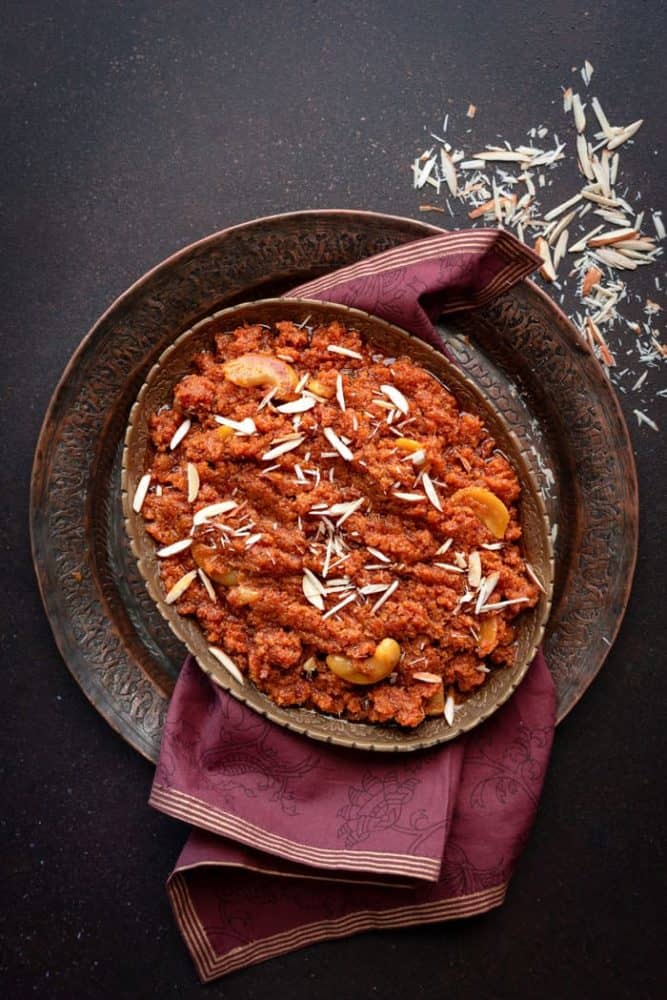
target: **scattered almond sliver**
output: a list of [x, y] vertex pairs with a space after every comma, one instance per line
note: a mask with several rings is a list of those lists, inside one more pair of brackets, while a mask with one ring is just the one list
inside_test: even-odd
[[[547, 124], [529, 129], [528, 138], [511, 144], [496, 137], [484, 148], [466, 149], [454, 141], [451, 115], [446, 116], [440, 135], [430, 134], [435, 143], [413, 162], [414, 187], [429, 185], [439, 196], [428, 210], [441, 210], [440, 199], [456, 225], [457, 207], [462, 205], [472, 223], [510, 228], [522, 242], [534, 247], [542, 259], [539, 275], [552, 286], [552, 296], [565, 309], [609, 377], [623, 391], [639, 395], [645, 413], [648, 395], [656, 392], [655, 381], [638, 379], [638, 367], [653, 369], [667, 359], [667, 344], [662, 342], [656, 311], [642, 309], [641, 323], [634, 320], [630, 310], [639, 311], [642, 296], [629, 290], [628, 278], [659, 260], [664, 250], [660, 243], [667, 235], [660, 210], [638, 211], [639, 193], [633, 191], [623, 170], [623, 154], [627, 143], [635, 141], [645, 120], [638, 118], [625, 125], [613, 125], [597, 95], [589, 95], [580, 86], [563, 88], [562, 101], [568, 135], [551, 134]], [[568, 168], [576, 184], [558, 202], [551, 195], [554, 171]], [[591, 85], [593, 66], [587, 59], [577, 73], [586, 88]], [[664, 290], [660, 274], [653, 277], [657, 293]], [[621, 343], [625, 328], [633, 335], [629, 342]], [[657, 428], [655, 421], [638, 421], [639, 425]], [[645, 220], [652, 225], [650, 233], [643, 229]], [[585, 301], [586, 315], [581, 314], [581, 301]], [[598, 70], [594, 80], [603, 80]]]

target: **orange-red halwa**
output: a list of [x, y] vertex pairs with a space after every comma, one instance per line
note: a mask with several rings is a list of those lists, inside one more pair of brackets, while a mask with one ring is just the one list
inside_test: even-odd
[[273, 327], [245, 326], [216, 336], [214, 348], [193, 358], [193, 371], [174, 387], [172, 404], [150, 417], [150, 488], [141, 508], [147, 530], [159, 544], [162, 586], [181, 614], [196, 617], [210, 644], [280, 706], [303, 706], [352, 719], [414, 727], [432, 714], [452, 715], [456, 704], [483, 684], [488, 673], [513, 663], [517, 616], [540, 596], [522, 555], [517, 508], [521, 488], [516, 474], [477, 416], [459, 410], [455, 397], [409, 357], [387, 358], [337, 322], [317, 328], [282, 321]]

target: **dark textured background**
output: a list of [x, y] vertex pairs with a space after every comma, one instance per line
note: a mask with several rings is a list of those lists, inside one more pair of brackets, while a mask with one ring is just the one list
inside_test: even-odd
[[[543, 118], [560, 122], [558, 92], [587, 57], [596, 67], [594, 92], [619, 121], [647, 118], [638, 142], [621, 160], [648, 207], [667, 207], [664, 179], [664, 3], [505, 2], [501, 3], [301, 2], [18, 2], [5, 0], [2, 10], [2, 367], [2, 461], [3, 681], [1, 751], [2, 888], [0, 898], [4, 995], [74, 998], [204, 996], [169, 912], [162, 884], [183, 840], [184, 829], [146, 806], [152, 768], [113, 733], [88, 705], [59, 658], [39, 601], [29, 555], [27, 504], [31, 458], [43, 413], [58, 375], [86, 330], [114, 297], [150, 266], [185, 243], [227, 225], [268, 213], [314, 207], [356, 207], [416, 216], [420, 197], [410, 189], [409, 162], [448, 109], [462, 129], [469, 100], [478, 105], [472, 136], [490, 142], [496, 127], [515, 141]], [[536, 827], [502, 909], [474, 921], [364, 936], [311, 948], [241, 972], [206, 989], [206, 995], [229, 998], [410, 996], [415, 998], [654, 997], [661, 994], [665, 791], [662, 763], [665, 693], [663, 607], [664, 438], [631, 421], [642, 491], [640, 560], [633, 596], [623, 630], [598, 680], [559, 731]], [[655, 295], [652, 273], [632, 285]]]

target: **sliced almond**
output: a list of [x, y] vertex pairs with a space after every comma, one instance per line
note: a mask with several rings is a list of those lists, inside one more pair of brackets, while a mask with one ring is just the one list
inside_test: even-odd
[[607, 138], [612, 139], [613, 135], [612, 129], [608, 120], [603, 110], [597, 97], [593, 97], [591, 101], [591, 105], [600, 125], [601, 129]]
[[184, 551], [191, 546], [194, 538], [190, 537], [178, 541], [157, 550], [156, 555], [160, 558], [166, 558]]
[[591, 167], [596, 180], [600, 187], [604, 196], [610, 199], [611, 193], [610, 177], [607, 168], [607, 162], [599, 160], [594, 154], [590, 159]]
[[346, 412], [346, 402], [344, 394], [342, 374], [338, 371], [336, 378], [336, 397], [341, 410], [341, 411]]
[[609, 142], [607, 147], [610, 151], [615, 149], [634, 136], [641, 127], [643, 123], [643, 119], [640, 119], [623, 129], [621, 133], [619, 134]]
[[200, 487], [200, 479], [197, 467], [194, 463], [188, 462], [187, 465], [187, 478], [188, 492], [187, 496], [188, 502], [192, 503], [196, 500]]
[[310, 395], [304, 395], [294, 400], [276, 406], [276, 410], [284, 414], [297, 414], [306, 412], [315, 407], [318, 402], [314, 396]]
[[165, 598], [165, 603], [171, 604], [178, 600], [193, 582], [197, 575], [197, 570], [192, 570], [181, 577], [171, 588], [168, 592]]
[[468, 583], [471, 588], [474, 589], [478, 588], [481, 582], [482, 576], [482, 571], [481, 560], [479, 552], [475, 550], [471, 552], [468, 558]]
[[582, 173], [587, 179], [592, 181], [596, 178], [592, 168], [588, 144], [583, 134], [577, 134], [576, 144], [579, 166]]
[[616, 361], [598, 327], [590, 316], [586, 316], [585, 321], [592, 338], [598, 345], [601, 359], [607, 367], [615, 367]]
[[217, 603], [217, 595], [211, 581], [203, 569], [200, 567], [197, 572], [200, 579], [211, 601]]
[[392, 595], [399, 586], [399, 581], [395, 579], [392, 583], [371, 608], [371, 613], [374, 614]]
[[441, 148], [440, 153], [441, 159], [442, 173], [452, 196], [456, 197], [458, 193], [458, 186], [456, 168], [451, 158], [444, 148]]
[[395, 491], [391, 494], [402, 501], [409, 502], [419, 502], [425, 500], [426, 498], [425, 494], [421, 493], [416, 493]]
[[304, 439], [304, 437], [300, 435], [298, 437], [283, 442], [277, 445], [261, 456], [262, 461], [270, 461], [300, 446]]
[[551, 247], [556, 244], [563, 231], [567, 229], [574, 219], [577, 213], [575, 209], [564, 216], [560, 220], [549, 233], [547, 241]]
[[244, 685], [245, 681], [243, 675], [238, 667], [226, 652], [215, 646], [209, 646], [208, 650], [214, 657], [230, 674], [240, 685]]
[[491, 199], [478, 206], [474, 209], [468, 212], [468, 217], [472, 219], [476, 219], [488, 214], [495, 214], [498, 208], [514, 209], [518, 200], [515, 194], [510, 196], [500, 196]]
[[132, 509], [138, 514], [141, 510], [151, 483], [151, 473], [146, 473], [141, 478], [136, 488], [132, 503]]
[[327, 345], [327, 351], [356, 359], [363, 360], [363, 355], [354, 350], [337, 345]]
[[544, 215], [544, 221], [550, 221], [556, 218], [565, 211], [578, 203], [583, 197], [581, 192], [552, 209]]
[[193, 525], [197, 526], [204, 523], [208, 519], [227, 513], [234, 509], [239, 505], [234, 501], [231, 500], [205, 506], [196, 512], [193, 518]]
[[578, 241], [569, 247], [569, 253], [581, 253], [586, 249], [589, 239], [601, 230], [603, 229], [603, 225], [598, 225]]
[[595, 285], [599, 283], [603, 276], [602, 272], [597, 267], [593, 266], [588, 269], [583, 280], [581, 293], [584, 298], [588, 296]]
[[429, 501], [439, 512], [443, 511], [442, 504], [434, 485], [428, 473], [424, 472], [422, 478], [422, 484], [424, 488], [424, 491]]
[[473, 159], [488, 162], [518, 162], [520, 163], [527, 162], [531, 159], [526, 154], [509, 150], [486, 150], [476, 154], [475, 153]]
[[322, 595], [318, 591], [310, 577], [304, 574], [302, 581], [302, 589], [307, 601], [317, 609], [323, 612], [325, 607]]
[[556, 275], [547, 241], [542, 237], [538, 237], [535, 243], [535, 250], [542, 259], [543, 264], [539, 271], [540, 275], [546, 280], [552, 282], [556, 280]]
[[639, 233], [633, 228], [625, 228], [601, 233], [589, 239], [588, 244], [589, 247], [602, 247], [611, 245], [638, 237]]
[[354, 457], [352, 452], [331, 427], [323, 427], [323, 433], [329, 442], [341, 456], [346, 461], [353, 462]]
[[586, 126], [586, 118], [583, 106], [579, 94], [575, 93], [572, 98], [572, 109], [576, 128], [578, 133], [584, 133]]
[[256, 433], [257, 429], [253, 419], [249, 417], [245, 418], [241, 421], [237, 421], [227, 417], [216, 415], [213, 419], [222, 426], [227, 427], [239, 434], [249, 436]]
[[407, 416], [409, 412], [409, 404], [404, 394], [393, 385], [384, 384], [380, 386], [380, 390], [384, 393], [393, 405], [401, 412]]
[[637, 268], [638, 264], [628, 257], [620, 253], [610, 246], [600, 247], [594, 251], [597, 258], [610, 267], [615, 268], [633, 270]]
[[180, 444], [191, 428], [191, 419], [187, 419], [182, 422], [174, 433], [170, 441], [169, 447], [172, 451]]
[[553, 262], [554, 270], [557, 271], [560, 263], [566, 253], [569, 234], [568, 230], [564, 229], [560, 234], [560, 235], [553, 252]]

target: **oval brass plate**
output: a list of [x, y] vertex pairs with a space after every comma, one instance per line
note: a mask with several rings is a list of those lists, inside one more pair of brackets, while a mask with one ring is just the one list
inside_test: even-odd
[[[122, 498], [126, 525], [141, 574], [162, 616], [208, 674], [235, 697], [274, 722], [315, 739], [349, 747], [379, 751], [406, 751], [423, 749], [452, 739], [482, 722], [510, 697], [523, 677], [541, 640], [550, 605], [553, 582], [553, 563], [548, 518], [531, 468], [531, 456], [520, 444], [500, 414], [479, 389], [439, 352], [401, 329], [353, 308], [302, 299], [268, 299], [243, 304], [218, 312], [184, 333], [163, 353], [152, 368], [131, 411], [122, 462]], [[145, 530], [143, 518], [132, 509], [132, 498], [145, 469], [149, 438], [148, 419], [163, 405], [171, 402], [173, 385], [192, 370], [192, 358], [197, 352], [212, 348], [215, 334], [230, 331], [243, 323], [272, 325], [282, 320], [321, 325], [337, 320], [360, 333], [363, 339], [389, 356], [407, 355], [446, 384], [464, 410], [478, 415], [516, 469], [522, 486], [521, 519], [526, 555], [546, 588], [537, 606], [521, 615], [515, 664], [510, 668], [492, 672], [483, 687], [464, 702], [451, 727], [443, 717], [430, 719], [413, 729], [348, 721], [306, 709], [279, 707], [249, 681], [241, 685], [216, 660], [195, 620], [179, 615], [175, 607], [165, 603], [154, 542]]]

